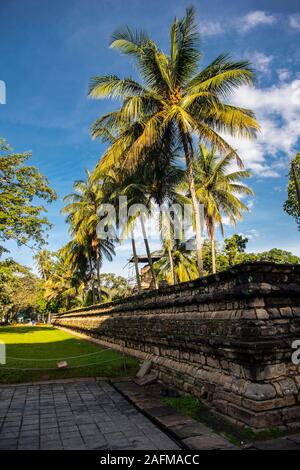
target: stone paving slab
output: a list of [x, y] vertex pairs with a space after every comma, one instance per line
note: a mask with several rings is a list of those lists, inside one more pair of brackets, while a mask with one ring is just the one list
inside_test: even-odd
[[0, 449], [7, 450], [26, 449], [75, 449], [136, 450], [140, 449], [149, 450], [175, 450], [181, 448], [173, 440], [142, 414], [106, 381], [82, 380], [65, 381], [0, 387]]
[[[115, 380], [113, 383], [114, 387], [137, 406], [136, 407], [141, 410], [155, 422], [159, 424], [164, 429], [186, 448], [193, 450], [239, 450], [240, 448], [232, 444], [222, 436], [219, 435], [207, 426], [191, 418], [184, 416], [169, 406], [162, 404], [159, 396], [155, 397], [152, 390], [151, 399], [145, 389], [135, 383], [128, 381], [119, 381]], [[244, 448], [254, 450], [300, 450], [300, 433], [276, 439], [257, 442], [248, 445]]]
[[237, 450], [237, 447], [232, 444], [223, 437], [216, 434], [209, 434], [199, 435], [187, 438], [182, 440], [182, 441], [189, 449], [194, 450]]
[[249, 448], [253, 450], [280, 450], [278, 451], [287, 450], [296, 450], [300, 451], [300, 434], [297, 434], [297, 435], [280, 438], [258, 442], [253, 443]]
[[237, 450], [238, 448], [206, 426], [191, 418], [183, 415], [170, 406], [162, 405], [160, 399], [155, 397], [149, 398], [144, 388], [134, 383], [113, 381], [114, 387], [122, 393], [127, 398], [134, 403], [137, 408], [141, 410], [155, 422], [158, 424], [183, 445], [184, 448], [194, 450]]

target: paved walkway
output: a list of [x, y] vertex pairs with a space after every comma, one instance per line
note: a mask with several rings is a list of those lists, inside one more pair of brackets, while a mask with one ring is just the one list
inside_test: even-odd
[[12, 386], [0, 388], [0, 449], [121, 449], [170, 450], [179, 448], [177, 444], [142, 414], [109, 384], [104, 381], [85, 381], [75, 380], [68, 383], [36, 384], [30, 385]]

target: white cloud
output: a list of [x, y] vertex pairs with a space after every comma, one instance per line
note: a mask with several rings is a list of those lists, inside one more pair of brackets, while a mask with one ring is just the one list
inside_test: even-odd
[[270, 72], [270, 66], [273, 59], [273, 56], [269, 56], [261, 52], [255, 51], [253, 52], [248, 52], [246, 55], [253, 64], [254, 68], [258, 71], [266, 74]]
[[258, 10], [250, 12], [241, 18], [241, 29], [243, 32], [247, 32], [258, 26], [263, 25], [271, 25], [277, 22], [277, 18], [273, 15], [264, 11]]
[[244, 233], [240, 233], [240, 235], [245, 236], [249, 240], [253, 240], [259, 238], [260, 234], [259, 233], [256, 229], [252, 229], [248, 230], [248, 231]]
[[200, 31], [203, 35], [208, 36], [212, 36], [221, 34], [224, 32], [223, 28], [220, 23], [221, 22], [216, 21], [216, 22], [205, 21], [201, 24], [200, 29]]
[[[251, 11], [245, 15], [241, 17], [237, 17], [231, 20], [222, 19], [222, 21], [211, 21], [203, 19], [201, 23], [200, 29], [200, 33], [206, 36], [213, 36], [220, 35], [233, 28], [239, 33], [245, 33], [251, 30], [256, 27], [263, 25], [271, 25], [277, 23], [277, 18], [276, 16], [264, 11], [257, 10], [255, 11]], [[295, 29], [297, 27], [298, 15], [293, 15], [295, 16], [290, 16], [289, 21], [293, 23]]]
[[285, 81], [289, 79], [291, 75], [291, 73], [288, 69], [284, 68], [282, 68], [277, 70], [278, 77], [280, 81]]
[[253, 209], [254, 205], [254, 201], [253, 200], [249, 200], [251, 201], [248, 201], [247, 206], [249, 211], [251, 211]]
[[289, 16], [289, 23], [290, 27], [296, 30], [300, 30], [300, 14], [294, 14]]
[[226, 226], [230, 226], [231, 228], [232, 224], [232, 223], [229, 217], [225, 215], [224, 215], [222, 219], [222, 224]]
[[288, 83], [283, 82], [268, 88], [246, 87], [248, 86], [241, 87], [236, 93], [233, 99], [235, 105], [252, 109], [256, 114], [257, 119], [261, 126], [261, 131], [255, 141], [234, 138], [230, 136], [225, 136], [227, 141], [237, 150], [248, 168], [261, 177], [272, 177], [279, 176], [283, 169], [287, 167], [288, 160], [297, 150], [296, 145], [300, 138], [300, 80], [294, 80]]

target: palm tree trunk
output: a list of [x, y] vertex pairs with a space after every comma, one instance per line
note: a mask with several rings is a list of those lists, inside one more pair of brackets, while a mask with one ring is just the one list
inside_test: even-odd
[[136, 279], [139, 293], [141, 290], [141, 284], [139, 271], [138, 264], [138, 260], [137, 256], [136, 247], [133, 230], [131, 230], [131, 238], [132, 244], [133, 258], [135, 267]]
[[98, 243], [96, 250], [96, 261], [97, 277], [98, 293], [98, 297], [100, 304], [102, 300], [101, 284], [100, 273], [100, 260], [99, 245]]
[[92, 284], [92, 300], [93, 306], [96, 302], [95, 289], [95, 281], [93, 277]]
[[208, 219], [207, 226], [211, 242], [211, 246], [212, 266], [212, 273], [215, 274], [216, 272], [216, 259], [215, 240], [215, 236], [214, 221], [212, 217]]
[[172, 282], [174, 286], [176, 283], [176, 274], [175, 270], [174, 265], [172, 254], [171, 248], [169, 243], [167, 243], [167, 249], [169, 261], [170, 266], [172, 274]]
[[211, 247], [212, 263], [212, 273], [215, 274], [216, 272], [216, 258], [215, 253], [216, 255], [215, 248], [215, 243], [214, 234], [211, 238]]
[[95, 282], [93, 268], [91, 254], [88, 248], [88, 257], [90, 270], [90, 274], [92, 281], [92, 304], [94, 305], [96, 303], [95, 290]]
[[191, 196], [196, 228], [196, 246], [197, 262], [199, 277], [203, 277], [203, 260], [202, 251], [201, 228], [201, 223], [200, 219], [199, 206], [196, 194], [194, 178], [192, 162], [191, 147], [189, 140], [189, 136], [183, 131], [181, 132], [187, 168], [189, 188]]
[[149, 264], [155, 289], [159, 289], [158, 288], [157, 282], [153, 266], [150, 249], [146, 232], [145, 226], [144, 217], [143, 213], [140, 214], [140, 219], [143, 236], [146, 250]]
[[215, 274], [216, 272], [216, 266], [215, 249], [215, 242], [214, 238], [211, 238], [211, 247], [212, 263], [212, 273]]

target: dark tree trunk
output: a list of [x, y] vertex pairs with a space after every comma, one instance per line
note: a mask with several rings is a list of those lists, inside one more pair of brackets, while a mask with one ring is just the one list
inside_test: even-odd
[[90, 275], [92, 282], [92, 303], [94, 304], [96, 303], [95, 288], [95, 282], [93, 266], [92, 261], [91, 254], [89, 250], [88, 251], [88, 256], [90, 271]]
[[167, 245], [167, 249], [169, 261], [170, 266], [172, 275], [172, 284], [175, 285], [177, 281], [176, 278], [176, 274], [173, 259], [172, 255], [172, 251], [169, 242]]
[[155, 272], [153, 266], [150, 249], [146, 232], [143, 213], [141, 213], [140, 216], [141, 225], [142, 229], [143, 236], [146, 250], [149, 264], [155, 289], [158, 289], [158, 287]]
[[98, 297], [100, 304], [102, 301], [102, 296], [101, 285], [100, 268], [100, 251], [99, 253], [100, 248], [98, 244], [96, 251], [96, 263], [97, 277], [98, 293]]
[[193, 169], [193, 160], [191, 144], [188, 134], [183, 131], [181, 133], [183, 146], [184, 148], [186, 162], [188, 178], [189, 188], [191, 196], [194, 215], [195, 219], [196, 233], [196, 245], [197, 263], [199, 275], [201, 278], [203, 275], [203, 262], [202, 251], [201, 228], [201, 223], [199, 210], [199, 206], [196, 194], [194, 178]]
[[141, 284], [139, 270], [138, 265], [138, 261], [135, 242], [133, 231], [132, 229], [131, 232], [131, 238], [132, 244], [133, 258], [135, 267], [136, 279], [139, 293], [141, 290]]

